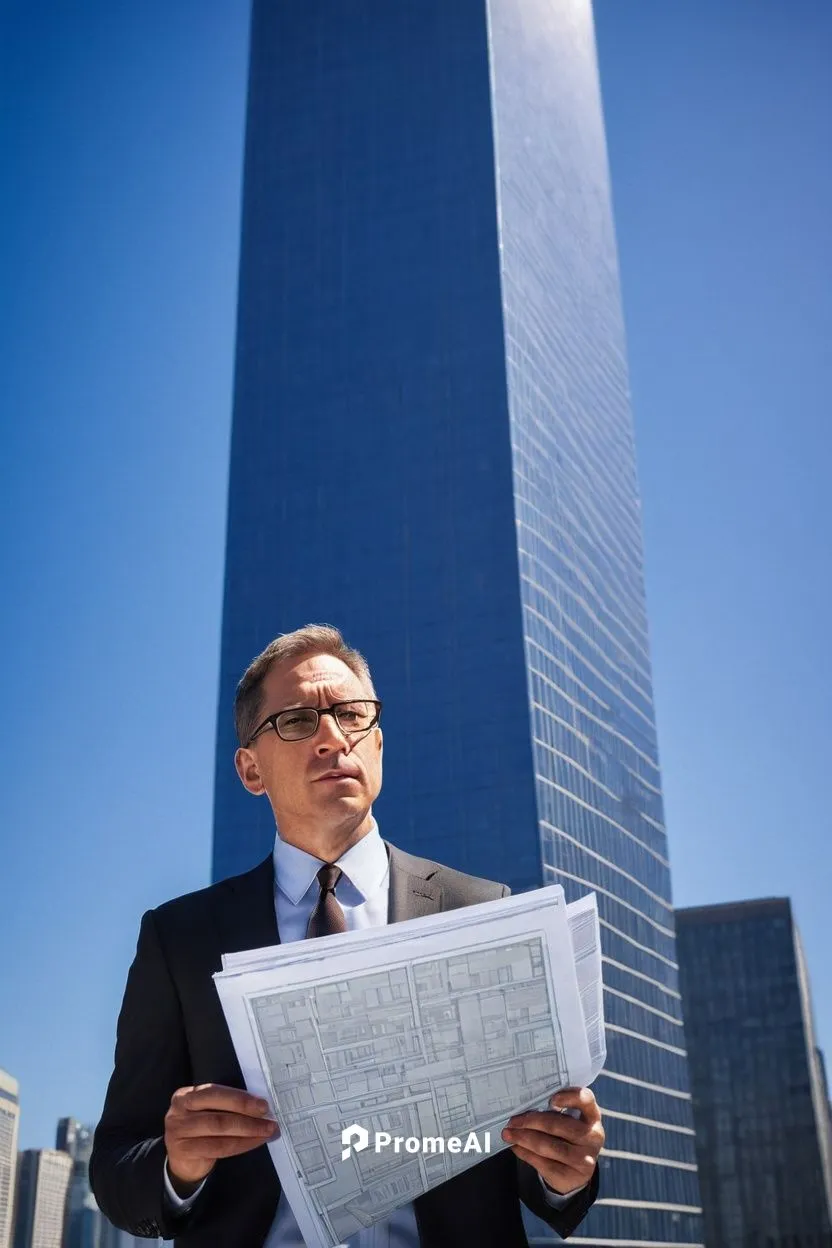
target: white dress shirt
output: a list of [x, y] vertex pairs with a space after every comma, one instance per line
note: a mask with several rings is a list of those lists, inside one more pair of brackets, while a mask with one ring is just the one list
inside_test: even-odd
[[[372, 829], [336, 861], [343, 874], [337, 885], [337, 899], [343, 910], [348, 931], [386, 925], [389, 899], [389, 859], [375, 822]], [[278, 830], [274, 847], [276, 921], [282, 944], [305, 938], [309, 920], [320, 896], [316, 875], [324, 863], [309, 853], [281, 840]], [[420, 1248], [414, 1205], [408, 1202], [380, 1221], [352, 1236], [342, 1248]], [[304, 1242], [289, 1203], [281, 1193], [275, 1218], [263, 1248], [304, 1248]], [[190, 1208], [200, 1194], [201, 1187], [184, 1201], [174, 1192], [165, 1164], [165, 1188], [173, 1209], [183, 1212]], [[562, 1208], [574, 1193], [563, 1196], [548, 1190], [541, 1180], [541, 1187], [547, 1202], [554, 1208]]]

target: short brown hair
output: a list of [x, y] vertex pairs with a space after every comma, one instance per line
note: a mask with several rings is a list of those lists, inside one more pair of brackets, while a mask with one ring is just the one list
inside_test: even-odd
[[325, 624], [310, 624], [292, 632], [279, 635], [249, 664], [237, 687], [234, 704], [235, 727], [240, 745], [246, 746], [257, 726], [262, 706], [262, 686], [267, 675], [275, 665], [288, 659], [300, 658], [315, 654], [325, 654], [339, 659], [368, 686], [368, 692], [376, 696], [368, 664], [361, 653], [347, 645], [340, 631], [333, 626]]

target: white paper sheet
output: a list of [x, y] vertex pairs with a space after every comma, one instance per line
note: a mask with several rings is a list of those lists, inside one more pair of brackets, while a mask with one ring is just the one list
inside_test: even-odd
[[606, 1047], [603, 1008], [602, 955], [600, 940], [600, 928], [595, 892], [565, 906], [573, 950], [580, 999], [583, 1013], [593, 1080], [604, 1066], [606, 1059]]
[[[561, 886], [556, 886], [390, 925], [227, 955], [215, 982], [248, 1090], [270, 1101], [282, 1134], [268, 1145], [281, 1183], [308, 1248], [330, 1248], [482, 1159], [485, 1152], [415, 1152], [373, 1147], [376, 1131], [405, 1140], [460, 1138], [470, 1145], [470, 1132], [493, 1153], [506, 1147], [499, 1134], [512, 1114], [547, 1106], [549, 1096], [561, 1087], [586, 1085], [596, 1076], [604, 1061], [600, 944], [594, 895], [566, 907]], [[342, 1131], [356, 1123], [369, 1133], [370, 1145], [343, 1158]]]

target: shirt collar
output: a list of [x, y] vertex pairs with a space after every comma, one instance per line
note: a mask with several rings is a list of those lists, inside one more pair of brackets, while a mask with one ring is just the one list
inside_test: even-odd
[[[364, 902], [382, 886], [389, 870], [387, 851], [380, 835], [377, 824], [374, 820], [370, 831], [340, 857], [336, 862], [358, 895], [355, 905]], [[315, 881], [323, 861], [303, 850], [282, 840], [278, 829], [274, 844], [273, 859], [276, 885], [293, 905], [297, 905]]]

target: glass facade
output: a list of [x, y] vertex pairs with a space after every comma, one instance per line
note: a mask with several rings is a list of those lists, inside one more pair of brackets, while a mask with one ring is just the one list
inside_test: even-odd
[[831, 1248], [832, 1185], [827, 1090], [815, 1041], [807, 972], [799, 937], [787, 898], [677, 910], [678, 946], [690, 1064], [707, 1248]]
[[602, 1197], [571, 1242], [701, 1245], [701, 1220], [653, 708], [642, 568], [641, 528], [613, 225], [589, 0], [355, 0], [351, 5], [254, 3], [253, 10], [215, 797], [214, 878], [246, 869], [268, 852], [275, 832], [268, 807], [245, 794], [234, 773], [233, 694], [244, 667], [276, 634], [312, 621], [334, 622], [366, 655], [385, 706], [385, 781], [376, 812], [383, 835], [406, 849], [523, 890], [558, 880], [570, 896], [596, 890], [603, 924], [609, 1062], [595, 1089], [607, 1115]]

